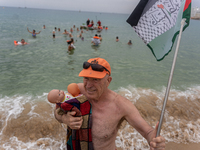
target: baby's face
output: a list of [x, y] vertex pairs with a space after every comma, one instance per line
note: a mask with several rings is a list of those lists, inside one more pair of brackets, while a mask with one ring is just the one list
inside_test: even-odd
[[59, 103], [63, 101], [65, 97], [65, 95], [64, 91], [56, 89], [55, 89], [51, 91], [50, 92], [49, 97], [49, 101], [55, 103]]
[[63, 101], [65, 97], [65, 95], [64, 91], [60, 90], [56, 90], [56, 97], [57, 103], [59, 103]]

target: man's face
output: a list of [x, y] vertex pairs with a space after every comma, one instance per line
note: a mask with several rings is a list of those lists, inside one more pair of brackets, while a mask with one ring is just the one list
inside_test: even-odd
[[107, 88], [111, 80], [109, 80], [110, 77], [106, 75], [105, 77], [101, 79], [93, 78], [84, 77], [83, 80], [84, 87], [86, 92], [86, 96], [89, 100], [90, 99], [98, 100]]

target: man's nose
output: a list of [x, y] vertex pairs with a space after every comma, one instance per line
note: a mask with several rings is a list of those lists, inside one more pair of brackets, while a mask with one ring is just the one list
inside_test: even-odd
[[93, 82], [90, 78], [87, 82], [87, 85], [85, 85], [89, 88], [93, 86]]

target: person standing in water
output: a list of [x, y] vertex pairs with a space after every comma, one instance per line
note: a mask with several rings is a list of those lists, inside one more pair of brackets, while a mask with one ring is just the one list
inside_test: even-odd
[[117, 35], [116, 40], [117, 43], [119, 41], [119, 37]]
[[132, 45], [132, 43], [130, 39], [128, 43], [126, 44], [131, 45]]
[[53, 30], [52, 35], [54, 39], [55, 37], [55, 30]]
[[90, 19], [89, 18], [86, 22], [87, 27], [90, 23]]
[[70, 33], [65, 29], [63, 33], [61, 34], [65, 34], [68, 35]]
[[93, 45], [97, 46], [102, 43], [100, 41], [100, 40], [97, 34], [95, 34], [95, 35], [92, 39], [91, 43], [93, 43]]
[[40, 31], [37, 33], [36, 32], [33, 28], [33, 31], [31, 31], [33, 32], [29, 31], [28, 26], [27, 28], [28, 32], [32, 34], [33, 37], [36, 37], [36, 33], [37, 35], [38, 34], [42, 31]]

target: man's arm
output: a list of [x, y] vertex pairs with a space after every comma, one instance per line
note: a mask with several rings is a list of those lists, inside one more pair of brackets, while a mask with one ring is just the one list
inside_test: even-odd
[[[54, 115], [58, 122], [59, 121], [61, 123], [63, 123], [67, 125], [72, 129], [80, 129], [81, 126], [83, 121], [82, 116], [80, 117], [74, 117], [76, 113], [75, 111], [67, 112], [67, 113], [62, 115], [58, 115], [56, 109], [54, 111]], [[77, 84], [80, 90], [80, 94], [84, 94], [84, 90], [85, 92], [84, 88], [83, 83], [79, 83]]]
[[148, 133], [149, 133], [154, 130], [141, 116], [139, 112], [135, 106], [128, 100], [124, 98], [122, 101], [123, 104], [121, 104], [123, 112], [124, 112], [125, 116], [124, 116], [127, 121], [128, 121], [130, 125], [134, 127], [142, 136], [148, 140]]
[[155, 150], [159, 149], [160, 150], [165, 150], [165, 138], [161, 136], [156, 137], [156, 134], [158, 129], [159, 121], [156, 125], [155, 129], [148, 134], [148, 138], [150, 139], [149, 146], [150, 144], [150, 148], [154, 148]]
[[63, 123], [62, 119], [62, 115], [58, 115], [56, 109], [54, 111], [54, 115], [56, 120], [61, 123]]
[[58, 122], [59, 121], [61, 123], [63, 123], [67, 125], [72, 129], [80, 129], [81, 126], [83, 121], [82, 116], [80, 117], [75, 117], [73, 116], [77, 113], [75, 111], [67, 112], [67, 114], [59, 115], [57, 113], [56, 108], [54, 111], [54, 115]]
[[164, 150], [165, 148], [165, 140], [163, 136], [156, 137], [156, 135], [158, 124], [157, 125], [155, 129], [150, 126], [141, 116], [139, 113], [139, 112], [135, 106], [130, 101], [125, 98], [122, 98], [121, 104], [120, 104], [125, 115], [125, 118], [129, 123], [132, 126], [147, 140], [151, 148], [155, 148], [155, 150], [158, 148], [159, 149]]

